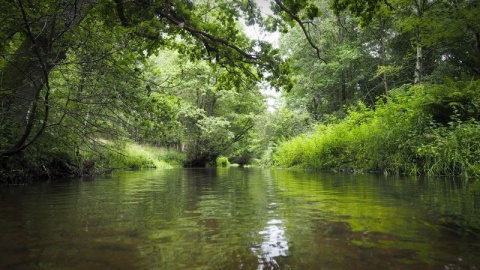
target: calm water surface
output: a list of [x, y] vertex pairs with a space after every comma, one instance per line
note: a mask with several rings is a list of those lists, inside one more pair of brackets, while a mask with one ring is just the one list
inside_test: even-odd
[[180, 169], [113, 173], [113, 177], [0, 189], [0, 269], [480, 269], [480, 183], [461, 184], [448, 179], [404, 179], [380, 177], [369, 175], [328, 174], [278, 170], [227, 168], [209, 169]]

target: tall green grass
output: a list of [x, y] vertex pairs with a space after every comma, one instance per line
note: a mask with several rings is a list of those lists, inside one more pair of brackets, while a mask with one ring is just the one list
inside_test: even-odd
[[103, 154], [101, 158], [95, 158], [98, 162], [98, 167], [103, 168], [130, 169], [168, 168], [181, 167], [186, 160], [185, 154], [172, 149], [161, 148], [133, 143], [128, 143], [111, 148]]
[[342, 171], [375, 171], [390, 174], [408, 174], [480, 176], [480, 126], [478, 122], [480, 105], [480, 82], [469, 83], [456, 83], [450, 82], [444, 85], [427, 85], [407, 87], [393, 91], [386, 101], [379, 99], [374, 110], [367, 108], [361, 103], [348, 111], [348, 117], [329, 124], [320, 124], [313, 133], [305, 134], [281, 143], [273, 156], [274, 163], [279, 166], [321, 170]]

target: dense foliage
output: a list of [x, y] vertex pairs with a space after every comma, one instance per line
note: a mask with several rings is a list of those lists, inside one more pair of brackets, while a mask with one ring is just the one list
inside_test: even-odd
[[[352, 170], [376, 170], [399, 173], [454, 174], [476, 174], [478, 170], [478, 80], [480, 76], [480, 5], [474, 1], [407, 0], [367, 1], [271, 0], [269, 9], [264, 2], [249, 0], [161, 1], [17, 0], [0, 3], [0, 161], [1, 183], [27, 179], [89, 174], [119, 168], [164, 167], [158, 160], [189, 166], [203, 166], [214, 163], [220, 156], [240, 165], [246, 164], [296, 166], [319, 169]], [[263, 40], [249, 38], [244, 31], [245, 25], [282, 33], [278, 47]], [[282, 93], [273, 110], [267, 107], [262, 90], [273, 88]], [[145, 145], [142, 151], [130, 148], [131, 142]], [[163, 148], [160, 155], [151, 146]]]
[[329, 124], [320, 124], [314, 132], [296, 137], [280, 145], [275, 155], [275, 160], [279, 165], [289, 167], [294, 166], [313, 169], [359, 171], [378, 171], [390, 174], [460, 175], [480, 176], [479, 158], [480, 154], [480, 134], [479, 115], [480, 98], [477, 93], [480, 89], [480, 80], [471, 83], [459, 82], [450, 82], [445, 85], [423, 85], [394, 89], [387, 101], [379, 100], [374, 111], [361, 103], [350, 108], [345, 119], [334, 120]]
[[[110, 151], [124, 151], [121, 141], [132, 140], [143, 143], [188, 150], [188, 163], [192, 165], [202, 165], [215, 159], [219, 151], [227, 150], [250, 129], [249, 115], [242, 116], [240, 104], [232, 104], [222, 113], [216, 104], [232, 103], [227, 98], [246, 89], [255, 89], [255, 82], [263, 78], [280, 87], [288, 87], [287, 68], [277, 51], [264, 41], [247, 39], [238, 21], [242, 16], [249, 25], [261, 20], [255, 2], [233, 1], [132, 1], [48, 0], [28, 1], [18, 0], [1, 3], [0, 85], [1, 117], [0, 148], [2, 180], [28, 178], [35, 176], [53, 177], [90, 171], [91, 163], [106, 164]], [[262, 99], [243, 99], [253, 107]], [[213, 141], [207, 136], [214, 136], [220, 141]], [[169, 70], [158, 68], [169, 65]], [[258, 91], [252, 90], [251, 98]], [[180, 61], [174, 51], [181, 55]]]
[[443, 175], [479, 175], [478, 114], [480, 51], [480, 26], [474, 15], [480, 9], [479, 5], [470, 1], [451, 2], [437, 1], [408, 1], [398, 0], [385, 3], [370, 0], [360, 4], [356, 1], [333, 1], [334, 10], [329, 9], [329, 3], [318, 3], [320, 15], [306, 23], [311, 39], [322, 50], [318, 60], [308, 41], [299, 41], [305, 29], [297, 27], [282, 37], [281, 50], [291, 57], [292, 75], [296, 82], [291, 92], [284, 94], [287, 107], [308, 113], [317, 123], [314, 131], [280, 143], [273, 159], [279, 166], [326, 170], [377, 171], [388, 173]]

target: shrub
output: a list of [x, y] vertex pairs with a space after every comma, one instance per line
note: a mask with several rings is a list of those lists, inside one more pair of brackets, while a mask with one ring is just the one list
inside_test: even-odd
[[158, 155], [158, 159], [163, 161], [174, 166], [183, 166], [187, 160], [186, 154], [175, 150], [169, 149], [168, 149]]
[[450, 82], [444, 85], [427, 85], [404, 87], [391, 91], [391, 95], [386, 101], [380, 100], [376, 103], [375, 110], [369, 109], [360, 103], [356, 106], [349, 109], [345, 119], [326, 125], [319, 125], [315, 132], [301, 135], [281, 143], [274, 154], [275, 164], [285, 167], [296, 167], [323, 170], [374, 171], [394, 174], [460, 175], [473, 176], [479, 175], [480, 151], [480, 128], [478, 124], [480, 101], [478, 94], [479, 81], [470, 83]]
[[216, 158], [216, 163], [217, 167], [226, 167], [230, 166], [230, 164], [228, 158], [223, 156], [220, 156]]

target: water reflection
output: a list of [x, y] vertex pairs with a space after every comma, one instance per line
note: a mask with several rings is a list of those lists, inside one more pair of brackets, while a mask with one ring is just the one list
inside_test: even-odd
[[0, 269], [198, 269], [476, 269], [480, 268], [480, 187], [468, 184], [451, 184], [440, 179], [434, 180], [383, 178], [361, 175], [324, 174], [275, 170], [220, 168], [116, 173], [110, 179], [6, 188], [0, 191]]
[[257, 255], [259, 261], [258, 270], [272, 268], [279, 268], [280, 266], [276, 259], [281, 256], [285, 257], [288, 256], [288, 242], [286, 238], [285, 228], [283, 224], [285, 222], [282, 220], [273, 219], [268, 221], [267, 226], [261, 231], [259, 233], [263, 240], [258, 246], [252, 248], [252, 252]]

